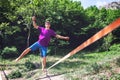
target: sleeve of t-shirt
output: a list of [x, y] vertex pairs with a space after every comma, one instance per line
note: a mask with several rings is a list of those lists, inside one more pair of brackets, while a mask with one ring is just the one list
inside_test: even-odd
[[54, 38], [56, 36], [56, 32], [52, 30], [52, 34], [51, 34]]
[[41, 31], [42, 29], [41, 25], [40, 27], [39, 25], [38, 30]]

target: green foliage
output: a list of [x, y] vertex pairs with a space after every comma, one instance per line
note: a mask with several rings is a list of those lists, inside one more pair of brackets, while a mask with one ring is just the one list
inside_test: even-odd
[[108, 35], [104, 37], [103, 41], [102, 46], [101, 46], [99, 51], [109, 51], [109, 49], [114, 38], [111, 32], [109, 35], [108, 33]]
[[[119, 80], [117, 77], [119, 77], [120, 76], [113, 72], [119, 67], [115, 65], [114, 64], [116, 63], [112, 61], [115, 61], [115, 58], [118, 58], [119, 54], [119, 51], [107, 51], [105, 52], [94, 53], [92, 52], [79, 52], [79, 53], [74, 55], [67, 59], [63, 62], [55, 66], [54, 68], [50, 69], [50, 73], [53, 74], [63, 74], [64, 72], [65, 78], [66, 80], [66, 75], [69, 74], [69, 77], [68, 75], [67, 80], [76, 80], [83, 79], [83, 80], [87, 78], [88, 79], [92, 80], [97, 79], [106, 80], [108, 79], [108, 76], [106, 76], [109, 72], [111, 73], [112, 71], [112, 75], [113, 77], [111, 79], [112, 80], [112, 79], [117, 80], [113, 78], [115, 78], [115, 77]], [[23, 65], [29, 58], [29, 62], [30, 61], [38, 62], [39, 63], [40, 58], [37, 54], [37, 56], [32, 54], [33, 55], [28, 55], [28, 56], [22, 59], [21, 60], [20, 62], [16, 64], [17, 63], [10, 63], [12, 62], [8, 59], [3, 62], [4, 61], [0, 61], [3, 64], [16, 65], [16, 67], [14, 66], [8, 66], [10, 70], [11, 68], [15, 70], [19, 67], [19, 69], [22, 73], [22, 74], [26, 75], [23, 77], [27, 76], [26, 79], [29, 80], [28, 78], [34, 78], [30, 80], [34, 80], [36, 77], [40, 77], [40, 74], [42, 74], [42, 72], [40, 68], [38, 69], [33, 68], [36, 70], [29, 71], [25, 69], [27, 68]], [[62, 49], [64, 50], [58, 49], [58, 53], [63, 54], [63, 56], [59, 55], [61, 56], [55, 55], [57, 56], [48, 56], [47, 59], [47, 67], [51, 66], [51, 64], [53, 64], [57, 61], [59, 60], [70, 51], [72, 50], [70, 50]], [[94, 66], [94, 70], [93, 68]], [[109, 78], [110, 80], [110, 76]], [[113, 54], [114, 53], [116, 54]], [[97, 69], [99, 70], [96, 70]], [[101, 76], [102, 75], [104, 76]]]
[[120, 44], [115, 44], [111, 46], [110, 46], [109, 50], [112, 51], [120, 51]]
[[96, 63], [95, 63], [91, 65], [93, 73], [94, 72], [95, 73], [99, 73], [101, 68], [101, 65], [100, 65]]
[[[120, 10], [116, 10], [106, 9], [105, 8], [99, 9], [95, 6], [90, 7], [86, 9], [83, 9], [83, 8], [80, 1], [64, 0], [28, 0], [24, 1], [20, 0], [1, 0], [0, 3], [0, 16], [1, 14], [0, 21], [0, 30], [3, 40], [7, 42], [2, 42], [3, 46], [3, 48], [6, 46], [12, 46], [11, 42], [14, 42], [15, 46], [19, 47], [20, 49], [18, 50], [24, 50], [22, 49], [26, 47], [22, 47], [25, 46], [25, 42], [28, 31], [30, 35], [30, 30], [32, 33], [32, 35], [30, 41], [30, 43], [32, 43], [36, 41], [35, 37], [33, 35], [36, 35], [37, 31], [31, 30], [31, 24], [32, 24], [31, 17], [34, 15], [36, 15], [37, 19], [37, 24], [40, 25], [44, 25], [44, 23], [46, 19], [50, 19], [50, 20], [52, 24], [52, 29], [53, 29], [57, 32], [62, 35], [67, 35], [72, 38], [70, 40], [70, 45], [74, 46], [75, 45], [77, 44], [78, 45], [91, 36], [119, 17], [120, 17]], [[111, 41], [112, 40], [108, 41], [104, 37], [103, 46], [103, 50], [108, 50], [109, 47], [107, 47]], [[66, 42], [62, 42], [61, 40], [60, 45], [64, 46]], [[96, 48], [100, 47], [102, 45], [93, 45], [91, 46], [96, 46]], [[119, 34], [119, 31], [114, 31], [118, 33], [112, 36], [120, 35]], [[20, 41], [19, 44], [15, 41], [19, 40]], [[119, 37], [117, 36], [116, 39], [119, 39]], [[101, 42], [98, 42], [98, 44], [101, 44]], [[11, 38], [9, 41], [8, 38]], [[12, 34], [12, 39], [11, 37]]]
[[34, 64], [32, 62], [28, 61], [26, 61], [25, 64], [26, 69], [30, 71], [31, 70], [35, 69], [36, 68]]
[[117, 64], [120, 68], [120, 57], [116, 59], [116, 66]]
[[11, 35], [15, 33], [20, 31], [20, 28], [16, 26], [10, 26], [9, 23], [1, 23], [0, 26], [0, 30], [2, 31], [6, 31], [1, 34], [5, 35]]
[[104, 75], [102, 75], [102, 77], [101, 75], [99, 80], [108, 80], [106, 76]]
[[103, 67], [99, 64], [95, 62], [96, 63], [93, 63], [85, 68], [87, 72], [87, 73], [94, 74], [98, 74], [102, 68]]
[[109, 79], [112, 80], [119, 80], [120, 78], [120, 74], [116, 74], [114, 75]]
[[17, 48], [13, 46], [14, 47], [6, 47], [3, 49], [1, 54], [0, 54], [2, 57], [3, 58], [11, 58], [16, 57], [18, 53]]
[[111, 67], [110, 63], [106, 63], [102, 65], [102, 68], [105, 69], [109, 69], [109, 70], [113, 68]]
[[18, 78], [22, 77], [22, 75], [20, 71], [18, 70], [14, 71], [13, 71], [8, 75], [8, 79], [9, 78], [11, 79]]

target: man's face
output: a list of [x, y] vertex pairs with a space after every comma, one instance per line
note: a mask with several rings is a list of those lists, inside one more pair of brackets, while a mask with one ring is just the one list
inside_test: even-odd
[[45, 26], [46, 28], [50, 28], [50, 22], [45, 22]]

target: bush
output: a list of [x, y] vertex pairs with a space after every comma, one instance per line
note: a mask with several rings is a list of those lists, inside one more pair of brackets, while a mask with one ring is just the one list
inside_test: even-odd
[[113, 40], [113, 35], [111, 33], [109, 34], [105, 37], [104, 37], [102, 46], [101, 46], [99, 51], [109, 51], [110, 45], [111, 47], [111, 43]]
[[111, 70], [112, 68], [110, 64], [111, 63], [106, 63], [102, 65], [103, 70], [104, 69], [108, 69]]
[[116, 59], [116, 66], [117, 64], [120, 68], [120, 57]]
[[116, 74], [114, 75], [109, 79], [112, 80], [120, 80], [120, 74]]
[[16, 56], [17, 56], [17, 54], [18, 52], [16, 47], [5, 47], [2, 51], [1, 55], [3, 59], [4, 58], [11, 58], [12, 56], [12, 58]]
[[96, 63], [92, 64], [91, 66], [94, 73], [99, 73], [100, 69], [102, 68], [101, 65], [100, 65]]
[[20, 71], [18, 70], [14, 71], [12, 71], [8, 76], [8, 78], [13, 79], [14, 78], [18, 78], [22, 77], [22, 75]]
[[120, 51], [120, 44], [115, 44], [113, 45], [109, 48], [111, 52], [112, 51]]
[[25, 68], [26, 66], [27, 70], [31, 71], [29, 70], [32, 70], [36, 68], [34, 64], [32, 62], [28, 61], [26, 62], [25, 63]]

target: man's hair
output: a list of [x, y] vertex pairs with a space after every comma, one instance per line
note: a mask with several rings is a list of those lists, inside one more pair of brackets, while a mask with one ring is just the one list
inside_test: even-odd
[[50, 24], [50, 21], [46, 21], [44, 22]]

